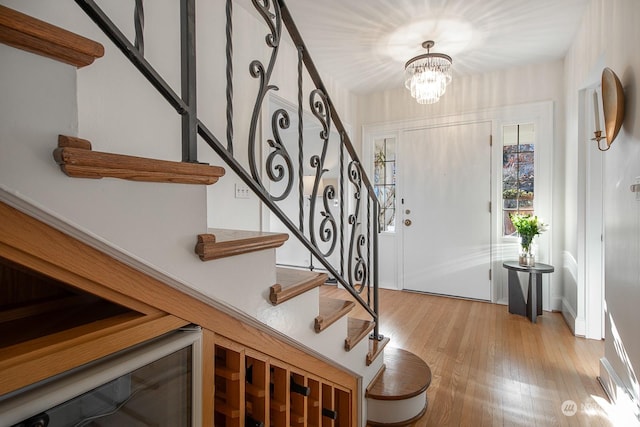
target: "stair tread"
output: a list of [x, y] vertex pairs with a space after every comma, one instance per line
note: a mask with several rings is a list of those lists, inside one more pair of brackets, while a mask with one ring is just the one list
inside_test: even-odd
[[319, 314], [316, 318], [314, 327], [316, 332], [320, 332], [324, 330], [333, 323], [347, 314], [355, 307], [355, 303], [352, 301], [324, 297], [320, 297]]
[[366, 358], [366, 364], [367, 366], [371, 365], [376, 358], [380, 355], [385, 347], [390, 341], [390, 337], [384, 337], [381, 341], [370, 337], [369, 346], [369, 351]]
[[272, 304], [276, 305], [295, 297], [313, 288], [320, 286], [325, 283], [328, 277], [327, 273], [320, 273], [311, 271], [292, 269], [293, 268], [276, 267], [277, 283], [270, 288], [270, 292], [269, 299]]
[[99, 179], [104, 177], [117, 178], [138, 181], [206, 185], [212, 184], [225, 174], [225, 168], [203, 164], [153, 159], [119, 154], [93, 151], [90, 142], [84, 139], [59, 134], [58, 145], [53, 154], [54, 158], [64, 173], [70, 177]]
[[4, 6], [0, 6], [0, 42], [10, 46], [66, 63], [77, 67], [81, 67], [91, 64], [95, 59], [104, 56], [104, 47], [99, 43], [69, 31]]
[[285, 233], [277, 233], [253, 231], [218, 229], [208, 229], [209, 233], [199, 235], [195, 250], [201, 260], [205, 261], [243, 254], [267, 249], [276, 248], [282, 245], [290, 237]]
[[348, 335], [345, 341], [345, 350], [349, 351], [352, 349], [373, 330], [375, 326], [375, 322], [369, 320], [365, 320], [354, 318], [348, 318]]
[[426, 362], [416, 355], [408, 351], [397, 348], [386, 348], [384, 354], [384, 361], [385, 369], [369, 387], [366, 393], [367, 398], [379, 400], [402, 400], [414, 397], [426, 391], [431, 382], [431, 371]]

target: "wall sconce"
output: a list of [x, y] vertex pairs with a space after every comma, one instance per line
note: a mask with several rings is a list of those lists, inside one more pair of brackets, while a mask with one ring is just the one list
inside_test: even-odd
[[[617, 135], [622, 125], [624, 117], [624, 94], [620, 80], [617, 76], [609, 67], [603, 69], [601, 86], [602, 90], [602, 107], [604, 116], [605, 128], [605, 135], [603, 136], [600, 126], [597, 93], [593, 93], [594, 99], [595, 128], [593, 140], [597, 141], [597, 146], [600, 151], [607, 151], [610, 147]], [[607, 144], [606, 148], [601, 148], [600, 140], [605, 139]]]

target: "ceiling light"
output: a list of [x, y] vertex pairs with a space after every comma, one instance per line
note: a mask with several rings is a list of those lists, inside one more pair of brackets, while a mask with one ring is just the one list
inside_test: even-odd
[[436, 103], [445, 92], [446, 86], [450, 83], [452, 78], [451, 71], [452, 60], [450, 56], [440, 53], [431, 53], [430, 50], [434, 45], [434, 41], [429, 40], [422, 43], [422, 47], [427, 49], [427, 53], [415, 57], [409, 60], [405, 65], [405, 85], [411, 92], [412, 97], [416, 98], [416, 101], [421, 104], [431, 104]]

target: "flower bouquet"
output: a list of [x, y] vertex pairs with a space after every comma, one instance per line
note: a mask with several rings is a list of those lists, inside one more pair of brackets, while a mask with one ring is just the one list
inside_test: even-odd
[[521, 250], [519, 258], [519, 265], [531, 267], [535, 265], [535, 255], [532, 251], [532, 242], [535, 236], [538, 235], [547, 230], [548, 224], [543, 223], [538, 217], [528, 214], [509, 214], [511, 221], [519, 235], [521, 240]]

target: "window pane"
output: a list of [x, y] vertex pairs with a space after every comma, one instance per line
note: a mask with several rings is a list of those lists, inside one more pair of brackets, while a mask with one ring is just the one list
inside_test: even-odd
[[391, 232], [395, 231], [395, 196], [396, 174], [396, 145], [394, 137], [374, 140], [373, 177], [374, 191], [380, 203], [379, 221], [380, 229], [383, 231]]
[[534, 147], [535, 131], [533, 124], [518, 124], [518, 125], [503, 126], [503, 235], [508, 236], [514, 235], [515, 231], [509, 217], [510, 213], [518, 213], [533, 214], [535, 171], [534, 163], [535, 153]]

